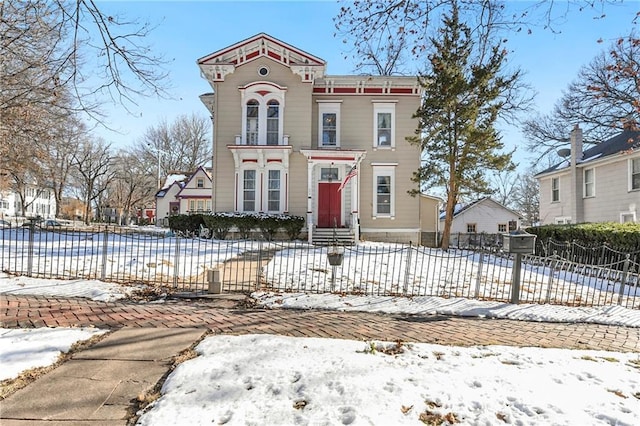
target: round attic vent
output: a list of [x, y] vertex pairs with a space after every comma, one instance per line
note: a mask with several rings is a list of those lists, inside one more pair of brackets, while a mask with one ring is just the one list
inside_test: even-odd
[[269, 68], [265, 66], [260, 66], [258, 69], [258, 74], [263, 77], [268, 75], [269, 73]]

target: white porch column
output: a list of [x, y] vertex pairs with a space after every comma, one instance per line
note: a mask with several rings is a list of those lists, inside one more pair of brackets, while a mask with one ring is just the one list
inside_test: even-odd
[[313, 227], [313, 202], [312, 198], [313, 188], [313, 162], [308, 159], [307, 161], [308, 169], [308, 175], [307, 192], [308, 196], [307, 207], [307, 220], [308, 242], [312, 243], [313, 239], [312, 237]]
[[352, 223], [352, 227], [354, 234], [354, 239], [356, 246], [359, 242], [359, 192], [360, 175], [361, 173], [359, 161], [356, 165], [358, 172], [353, 180], [352, 187], [351, 201]]

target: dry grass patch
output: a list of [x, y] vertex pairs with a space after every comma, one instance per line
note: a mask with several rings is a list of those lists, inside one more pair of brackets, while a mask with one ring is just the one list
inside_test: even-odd
[[198, 356], [195, 347], [199, 344], [207, 337], [213, 334], [212, 330], [208, 329], [201, 337], [188, 348], [175, 355], [171, 360], [171, 364], [168, 370], [158, 381], [154, 386], [140, 393], [135, 399], [131, 400], [131, 404], [128, 409], [127, 424], [132, 426], [136, 424], [141, 414], [154, 402], [162, 396], [161, 390], [168, 376], [181, 364]]

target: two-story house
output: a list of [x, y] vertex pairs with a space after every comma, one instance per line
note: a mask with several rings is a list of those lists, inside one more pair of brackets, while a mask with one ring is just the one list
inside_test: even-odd
[[412, 117], [420, 105], [421, 90], [416, 77], [374, 76], [334, 76], [326, 74], [327, 65], [323, 59], [262, 33], [197, 59], [202, 74], [214, 91], [200, 96], [213, 117], [213, 212], [247, 212], [286, 213], [305, 217], [309, 241], [313, 241], [313, 232], [335, 228], [349, 229], [357, 241], [361, 237], [373, 240], [418, 241], [420, 232], [419, 197], [412, 197], [406, 192], [416, 187], [410, 178], [420, 164], [420, 152], [404, 138], [414, 134], [418, 122]]
[[182, 214], [205, 213], [211, 213], [212, 209], [212, 182], [210, 171], [204, 167], [200, 167], [195, 171], [188, 174], [172, 174], [168, 176], [163, 186], [156, 194], [156, 225], [168, 226], [168, 217], [172, 215]]
[[595, 222], [639, 222], [640, 215], [640, 131], [629, 128], [611, 138], [583, 151], [582, 130], [577, 125], [571, 132], [571, 150], [560, 150], [560, 154], [566, 157], [565, 160], [535, 175], [540, 184], [540, 216], [541, 224], [557, 224]]

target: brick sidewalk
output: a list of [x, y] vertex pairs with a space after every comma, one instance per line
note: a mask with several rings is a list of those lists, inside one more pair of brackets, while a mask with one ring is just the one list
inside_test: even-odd
[[3, 328], [21, 328], [71, 326], [94, 326], [107, 329], [125, 327], [166, 327], [173, 328], [194, 327], [211, 328], [215, 333], [234, 334], [265, 333], [290, 336], [393, 341], [397, 340], [454, 345], [492, 345], [529, 346], [640, 352], [640, 328], [635, 328], [590, 324], [548, 323], [495, 319], [466, 318], [438, 315], [395, 315], [364, 313], [349, 313], [332, 311], [276, 309], [272, 310], [232, 308], [229, 301], [213, 300], [180, 300], [163, 303], [144, 303], [124, 302], [108, 303], [72, 298], [2, 295], [0, 299], [0, 317]]

